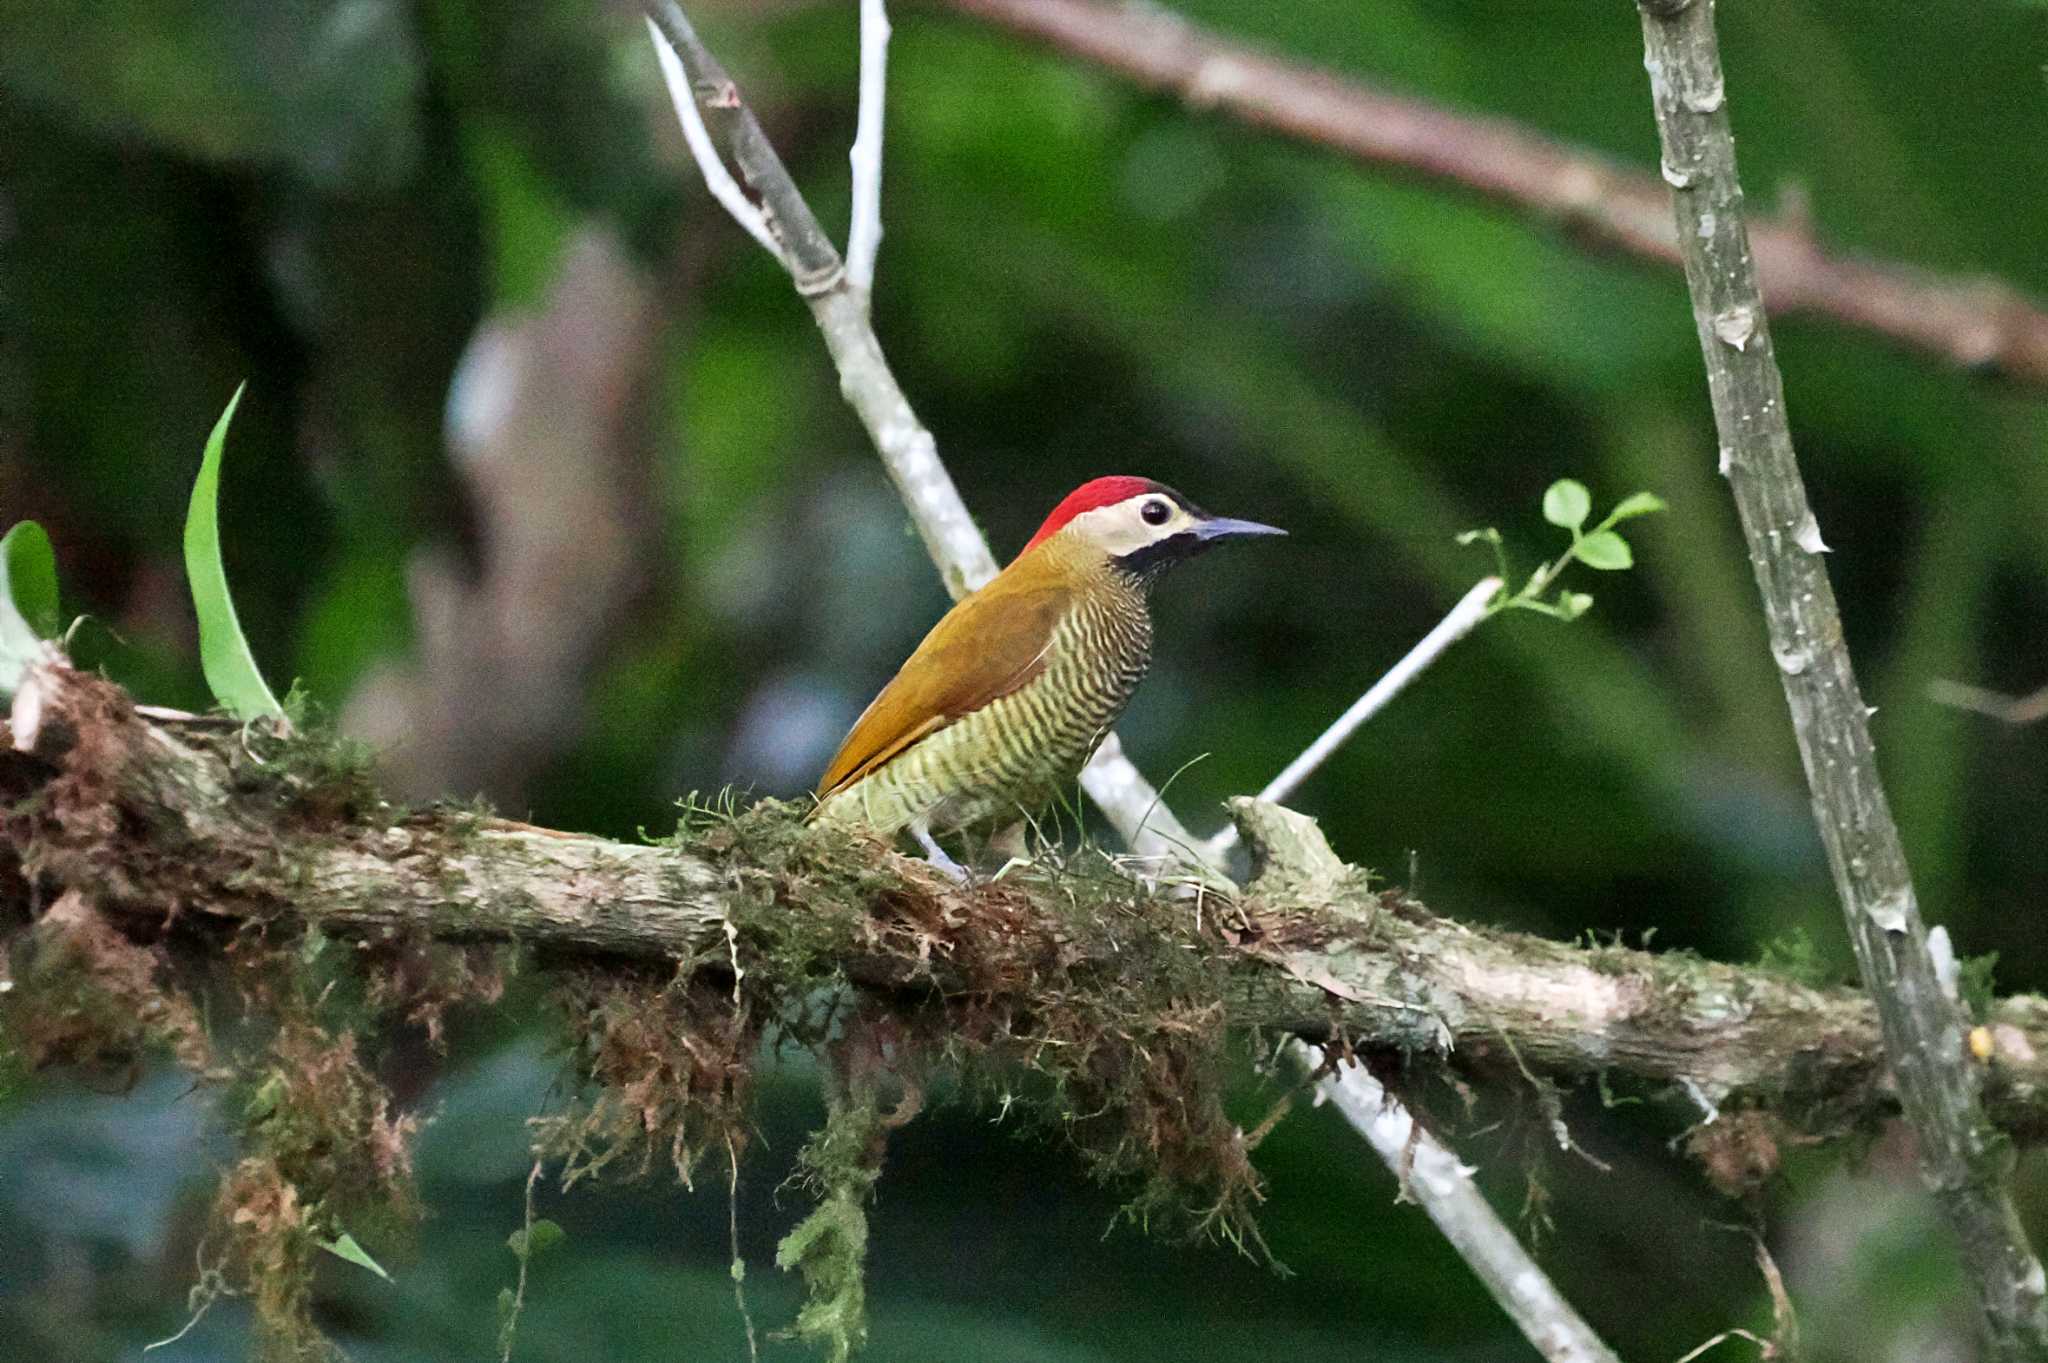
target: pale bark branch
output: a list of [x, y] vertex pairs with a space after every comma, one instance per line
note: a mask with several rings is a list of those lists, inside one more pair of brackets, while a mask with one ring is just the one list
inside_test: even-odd
[[[1313, 742], [1258, 793], [1258, 800], [1281, 804], [1368, 720], [1379, 712], [1447, 650], [1487, 617], [1489, 606], [1505, 585], [1499, 577], [1488, 577], [1475, 584], [1440, 621]], [[1233, 825], [1211, 839], [1206, 849], [1212, 857], [1220, 857], [1237, 844], [1238, 834]]]
[[1928, 683], [1927, 697], [1936, 703], [1977, 713], [2016, 727], [2027, 726], [2048, 718], [2048, 686], [2023, 695], [2015, 696], [1945, 679]]
[[[939, 0], [945, 7], [1039, 41], [1155, 90], [1174, 94], [1195, 110], [1216, 110], [1256, 127], [1328, 149], [1365, 164], [1393, 168], [1469, 192], [1559, 226], [1575, 241], [1637, 259], [1676, 266], [1681, 256], [1658, 176], [1623, 166], [1600, 152], [1552, 138], [1512, 120], [1469, 114], [1265, 53], [1213, 33], [1156, 5], [1088, 0]], [[1783, 217], [1755, 221], [1750, 235], [1767, 302], [1777, 314], [1814, 316], [1869, 332], [1905, 349], [2033, 387], [2048, 386], [2048, 307], [1995, 276], [1960, 279], [1906, 264], [1830, 251], [1803, 220]]]
[[882, 237], [881, 204], [887, 56], [891, 29], [883, 0], [860, 0], [860, 69], [856, 135], [850, 153], [852, 176], [852, 216], [848, 239], [848, 276], [852, 286], [863, 292], [872, 292], [876, 262]]
[[1874, 1000], [1888, 1060], [1934, 1196], [1958, 1238], [1982, 1311], [1989, 1358], [2048, 1359], [2048, 1283], [2023, 1231], [2006, 1185], [2012, 1150], [1987, 1118], [1981, 1096], [1987, 1073], [1972, 1055], [1963, 1007], [1944, 984], [1920, 915], [1907, 862], [1878, 771], [1866, 708], [1857, 685], [1823, 557], [1827, 551], [1798, 469], [1738, 177], [1712, 0], [1640, 0], [1648, 72], [1663, 158], [1722, 450], [1721, 459], [1744, 529], [1818, 824], [1863, 979]]
[[[1366, 1067], [1348, 1064], [1318, 1081], [1319, 1090], [1401, 1178], [1404, 1191], [1420, 1205], [1538, 1352], [1550, 1363], [1618, 1363], [1618, 1359], [1534, 1263], [1516, 1235], [1495, 1212], [1473, 1180], [1474, 1172], [1401, 1105]], [[1312, 1073], [1326, 1064], [1326, 1052], [1298, 1040], [1292, 1044]]]

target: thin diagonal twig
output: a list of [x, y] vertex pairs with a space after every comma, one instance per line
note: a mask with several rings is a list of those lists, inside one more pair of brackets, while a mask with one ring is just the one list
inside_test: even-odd
[[[1489, 607], [1503, 587], [1500, 577], [1483, 578], [1402, 658], [1258, 794], [1260, 801], [1282, 803], [1369, 719], [1373, 717], [1454, 644], [1487, 617]], [[1210, 855], [1220, 857], [1239, 841], [1234, 824], [1212, 839], [1207, 845]]]
[[[1319, 1096], [1332, 1102], [1350, 1125], [1361, 1134], [1402, 1181], [1404, 1190], [1421, 1206], [1539, 1353], [1550, 1363], [1618, 1363], [1617, 1358], [1531, 1259], [1512, 1229], [1495, 1212], [1473, 1180], [1474, 1171], [1410, 1114], [1363, 1064], [1343, 1064], [1317, 1082]], [[1312, 1074], [1321, 1069], [1326, 1059], [1323, 1050], [1297, 1040], [1289, 1047]]]
[[1927, 690], [1928, 698], [1936, 703], [1986, 716], [2016, 727], [2027, 726], [2048, 718], [2048, 686], [2023, 695], [2015, 696], [1949, 680], [1937, 680], [1929, 683]]

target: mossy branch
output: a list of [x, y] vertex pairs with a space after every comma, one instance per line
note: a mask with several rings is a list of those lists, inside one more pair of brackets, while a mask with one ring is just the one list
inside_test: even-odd
[[[936, 1001], [975, 999], [981, 1020], [1036, 1017], [1085, 991], [1156, 990], [1213, 997], [1223, 1025], [1298, 1034], [1476, 1074], [1530, 1071], [1568, 1081], [1609, 1074], [1670, 1087], [1716, 1109], [1757, 1108], [1791, 1131], [1827, 1136], [1868, 1127], [1896, 1113], [1873, 1008], [1862, 994], [1677, 954], [1565, 944], [1442, 920], [1317, 848], [1282, 850], [1270, 808], [1242, 801], [1235, 813], [1269, 868], [1234, 900], [1157, 898], [1121, 877], [1066, 868], [964, 890], [878, 845], [821, 837], [777, 805], [692, 822], [667, 846], [631, 845], [452, 810], [401, 811], [379, 802], [359, 767], [337, 762], [317, 737], [277, 738], [255, 728], [143, 717], [115, 685], [52, 663], [25, 684], [0, 742], [0, 909], [20, 928], [55, 904], [84, 902], [134, 940], [177, 939], [202, 949], [253, 926], [372, 941], [506, 942], [601, 969], [656, 962], [697, 972], [709, 997], [735, 997], [735, 964], [750, 1000], [797, 994], [828, 978], [846, 980], [910, 1014]], [[1993, 1119], [2020, 1140], [2048, 1133], [2048, 1000], [2021, 996], [1996, 1003], [1973, 1038]]]

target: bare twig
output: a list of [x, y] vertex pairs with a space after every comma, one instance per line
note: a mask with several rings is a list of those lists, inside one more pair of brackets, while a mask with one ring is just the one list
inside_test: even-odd
[[[1620, 165], [1596, 151], [1559, 141], [1511, 120], [1466, 114], [1303, 64], [1275, 58], [1204, 29], [1159, 6], [1083, 0], [942, 0], [948, 8], [1033, 38], [1153, 89], [1171, 92], [1196, 109], [1215, 109], [1255, 126], [1333, 150], [1363, 163], [1412, 172], [1559, 224], [1574, 240], [1639, 259], [1677, 265], [1681, 257], [1658, 177]], [[1803, 220], [1791, 216], [1754, 223], [1751, 237], [1766, 299], [1779, 315], [1809, 314], [1868, 331], [1904, 348], [2036, 387], [2048, 386], [2048, 308], [1996, 277], [1957, 278], [1898, 263], [1826, 250]]]
[[1721, 446], [1721, 458], [1744, 528], [1818, 823], [1865, 985], [1878, 1009], [1887, 1054], [1930, 1186], [1957, 1237], [1982, 1310], [1988, 1358], [2048, 1360], [2048, 1287], [2005, 1186], [2011, 1152], [1984, 1115], [1982, 1070], [1967, 1050], [1964, 1014], [1942, 985], [1876, 764], [1871, 734], [1822, 556], [1826, 550], [1794, 456], [1781, 382], [1746, 228], [1711, 0], [1639, 0], [1654, 109]]
[[688, 147], [714, 198], [746, 232], [788, 270], [795, 268], [780, 240], [771, 232], [762, 210], [750, 201], [730, 173], [712, 143], [710, 134], [674, 48], [663, 40], [652, 16], [647, 21], [656, 56]]
[[1674, 1363], [1693, 1363], [1722, 1344], [1735, 1339], [1757, 1346], [1759, 1359], [1769, 1359], [1776, 1356], [1770, 1351], [1773, 1347], [1771, 1342], [1746, 1329], [1736, 1328], [1718, 1333], [1678, 1358]]
[[[870, 323], [867, 292], [853, 284], [846, 268], [729, 75], [705, 47], [674, 0], [656, 0], [649, 13], [657, 50], [671, 46], [685, 78], [668, 77], [673, 98], [697, 98], [711, 131], [729, 153], [755, 196], [797, 289], [811, 309], [840, 378], [841, 390], [869, 433], [951, 595], [957, 599], [995, 576], [997, 565], [939, 456], [933, 436], [920, 422], [890, 370]], [[1173, 857], [1196, 842], [1128, 759], [1113, 733], [1100, 746], [1081, 777], [1084, 786], [1135, 855], [1154, 858]], [[864, 36], [863, 55], [883, 52], [884, 44], [871, 27]], [[882, 109], [877, 93], [871, 127], [879, 158]], [[699, 162], [708, 180], [719, 157], [715, 148]], [[863, 71], [863, 86], [880, 87], [880, 73]], [[879, 159], [874, 190], [879, 195]]]
[[849, 155], [852, 166], [852, 219], [848, 236], [847, 273], [850, 285], [864, 293], [872, 292], [876, 259], [883, 233], [881, 222], [881, 193], [887, 50], [891, 31], [883, 0], [860, 0], [860, 74], [856, 135]]
[[[1405, 1186], [1539, 1353], [1551, 1363], [1618, 1363], [1618, 1359], [1537, 1266], [1511, 1228], [1502, 1221], [1473, 1181], [1473, 1171], [1408, 1112], [1362, 1064], [1343, 1064], [1318, 1082], [1319, 1095], [1328, 1099], [1404, 1182]], [[1291, 1048], [1312, 1073], [1326, 1063], [1323, 1050], [1296, 1040]]]
[[[1455, 643], [1487, 617], [1489, 607], [1504, 585], [1499, 577], [1488, 577], [1475, 584], [1437, 625], [1259, 793], [1258, 800], [1284, 804], [1305, 779], [1321, 766], [1364, 722], [1374, 716]], [[1207, 844], [1208, 854], [1219, 858], [1237, 843], [1237, 829], [1232, 825]]]
[[1978, 713], [2016, 727], [2031, 725], [2048, 717], [2048, 686], [2022, 696], [2014, 696], [1948, 680], [1936, 680], [1928, 685], [1928, 698], [1939, 704]]

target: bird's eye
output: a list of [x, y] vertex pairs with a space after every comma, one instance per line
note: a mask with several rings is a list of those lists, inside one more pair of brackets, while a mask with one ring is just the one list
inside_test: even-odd
[[1140, 514], [1145, 523], [1157, 526], [1165, 523], [1170, 517], [1171, 509], [1168, 503], [1160, 499], [1148, 500], [1142, 507]]

